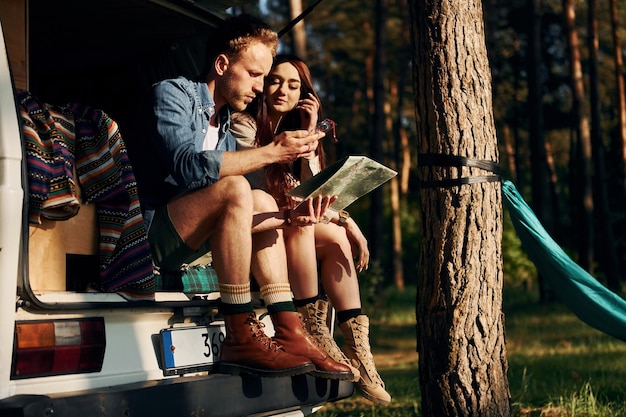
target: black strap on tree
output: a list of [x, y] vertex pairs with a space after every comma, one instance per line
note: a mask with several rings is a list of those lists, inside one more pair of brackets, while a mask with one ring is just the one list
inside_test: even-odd
[[294, 19], [281, 30], [277, 33], [279, 38], [289, 31], [298, 23], [311, 12], [322, 0], [318, 0], [310, 6], [305, 9], [301, 14]]
[[418, 167], [427, 166], [452, 167], [460, 168], [464, 166], [472, 168], [477, 168], [494, 173], [496, 175], [490, 175], [463, 177], [450, 179], [423, 181], [420, 181], [420, 187], [425, 188], [446, 188], [468, 184], [472, 184], [486, 182], [494, 182], [501, 181], [500, 168], [496, 163], [486, 160], [478, 160], [465, 157], [441, 154], [429, 153], [423, 153], [418, 155]]

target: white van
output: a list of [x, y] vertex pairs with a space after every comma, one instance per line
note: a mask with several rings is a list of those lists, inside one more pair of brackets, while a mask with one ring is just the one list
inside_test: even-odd
[[219, 360], [219, 348], [225, 332], [216, 307], [215, 275], [208, 260], [171, 277], [149, 277], [140, 283], [154, 285], [155, 291], [147, 297], [136, 297], [128, 291], [98, 291], [92, 284], [99, 279], [104, 231], [96, 203], [78, 205], [77, 213], [65, 220], [41, 219], [41, 224], [29, 221], [28, 151], [23, 132], [17, 90], [27, 91], [43, 103], [63, 104], [77, 101], [105, 111], [118, 125], [122, 133], [146, 89], [157, 80], [176, 75], [195, 75], [201, 68], [204, 40], [214, 24], [224, 17], [227, 8], [245, 1], [209, 0], [2, 0], [0, 7], [0, 171], [0, 416], [52, 417], [223, 416], [310, 415], [325, 403], [352, 396], [352, 382], [317, 379], [309, 375], [280, 378], [263, 378], [212, 373], [212, 365]]

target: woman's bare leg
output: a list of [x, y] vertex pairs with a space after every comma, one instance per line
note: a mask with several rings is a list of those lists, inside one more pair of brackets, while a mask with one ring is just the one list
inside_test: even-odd
[[325, 224], [315, 224], [315, 240], [317, 255], [321, 263], [321, 271], [323, 288], [337, 311], [342, 311], [361, 308], [360, 290], [351, 247], [344, 228], [331, 223]]

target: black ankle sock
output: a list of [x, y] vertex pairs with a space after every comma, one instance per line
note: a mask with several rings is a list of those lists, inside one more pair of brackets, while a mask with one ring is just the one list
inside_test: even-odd
[[295, 312], [296, 310], [293, 303], [291, 301], [287, 302], [281, 302], [275, 303], [268, 305], [267, 306], [268, 313], [271, 315], [276, 313], [288, 311]]
[[337, 319], [340, 324], [345, 322], [352, 318], [354, 318], [362, 314], [362, 310], [361, 308], [357, 308], [355, 309], [351, 309], [337, 312]]
[[313, 297], [304, 299], [294, 299], [294, 303], [296, 307], [302, 307], [308, 304], [313, 304], [318, 300], [323, 298], [319, 295]]
[[220, 310], [223, 315], [232, 315], [244, 313], [249, 313], [253, 312], [253, 308], [251, 303], [239, 304], [231, 304], [220, 302], [219, 307]]

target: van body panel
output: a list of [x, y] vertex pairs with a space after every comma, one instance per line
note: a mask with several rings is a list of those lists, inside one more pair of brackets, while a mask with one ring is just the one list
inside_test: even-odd
[[[15, 307], [15, 295], [20, 277], [20, 257], [24, 194], [22, 187], [22, 153], [20, 133], [15, 102], [13, 95], [13, 86], [9, 66], [8, 55], [4, 41], [0, 38], [0, 298], [0, 364], [0, 381], [9, 381], [13, 339]], [[0, 398], [10, 394], [8, 385], [0, 382]], [[4, 33], [0, 21], [0, 34]]]

